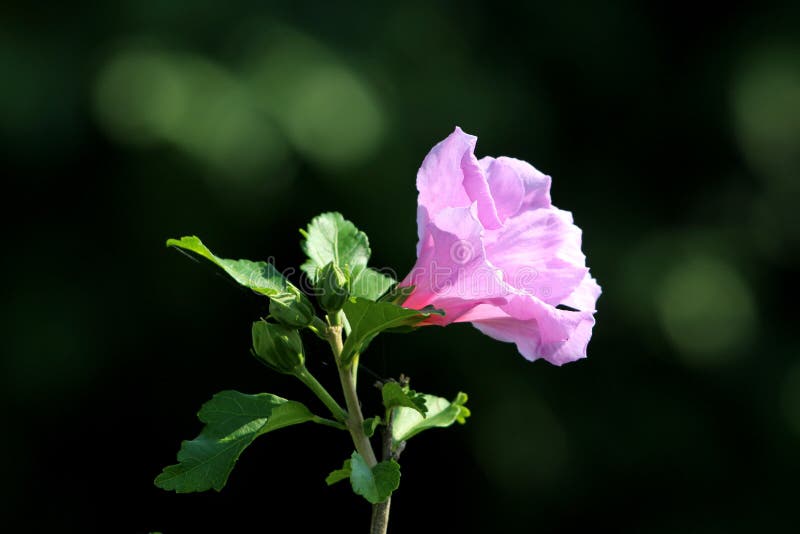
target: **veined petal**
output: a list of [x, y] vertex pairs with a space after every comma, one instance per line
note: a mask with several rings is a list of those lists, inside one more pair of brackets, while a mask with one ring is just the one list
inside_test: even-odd
[[541, 358], [555, 365], [560, 365], [586, 357], [586, 350], [594, 323], [594, 319], [591, 313], [577, 312], [567, 312], [576, 315], [569, 323], [568, 338], [562, 341], [547, 343], [542, 341], [541, 326], [534, 320], [521, 320], [510, 317], [500, 317], [478, 322], [472, 322], [474, 326], [483, 333], [497, 340], [515, 343], [519, 352], [527, 359], [532, 361]]
[[484, 171], [479, 164], [477, 159], [472, 151], [465, 154], [462, 160], [462, 170], [464, 177], [463, 183], [465, 190], [472, 201], [476, 203], [478, 217], [483, 226], [488, 229], [496, 229], [501, 227], [501, 223], [489, 185]]
[[445, 310], [445, 316], [432, 316], [427, 324], [448, 324], [455, 321], [478, 304], [488, 302], [504, 302], [508, 291], [497, 270], [488, 263], [481, 239], [483, 228], [476, 216], [476, 206], [443, 209], [430, 221], [424, 233], [428, 237], [415, 266], [399, 285], [403, 286], [414, 285], [415, 289], [404, 303], [405, 307], [420, 309], [426, 306], [432, 306]]
[[506, 165], [492, 157], [485, 157], [478, 161], [486, 173], [487, 180], [496, 208], [499, 219], [502, 223], [510, 216], [515, 215], [519, 210], [525, 195], [525, 188], [521, 178], [513, 167]]
[[509, 297], [506, 303], [499, 307], [512, 318], [522, 321], [533, 320], [537, 323], [539, 342], [544, 343], [555, 343], [567, 340], [571, 329], [575, 324], [575, 312], [569, 312], [557, 309], [553, 306], [546, 303], [535, 296], [526, 294], [517, 294]]
[[586, 275], [585, 258], [581, 251], [581, 230], [573, 224], [571, 214], [553, 207], [538, 209], [523, 212], [506, 220], [504, 226], [496, 231], [487, 232], [484, 240], [488, 260], [503, 272], [505, 282], [511, 286], [529, 293], [554, 306], [560, 304], [574, 292]]
[[417, 174], [417, 188], [419, 192], [419, 205], [426, 208], [430, 218], [448, 207], [465, 207], [477, 202], [478, 218], [486, 228], [496, 229], [501, 225], [485, 173], [474, 154], [477, 138], [464, 132], [457, 126], [452, 134], [433, 148], [426, 157]]
[[497, 211], [501, 221], [522, 211], [539, 208], [546, 208], [551, 206], [550, 191], [551, 180], [550, 176], [543, 174], [527, 162], [509, 157], [502, 156], [497, 158], [487, 157], [482, 158], [479, 163], [486, 173], [492, 196], [495, 202]]
[[588, 272], [577, 288], [567, 298], [562, 300], [560, 303], [582, 311], [595, 311], [596, 302], [602, 292], [600, 287], [592, 276]]
[[455, 131], [434, 147], [425, 158], [417, 174], [418, 204], [427, 210], [428, 217], [433, 218], [443, 209], [454, 207], [465, 207], [471, 205], [472, 201], [464, 187], [464, 177], [462, 169], [462, 162], [466, 154], [472, 154], [477, 140], [475, 136], [465, 134], [460, 128], [456, 127]]

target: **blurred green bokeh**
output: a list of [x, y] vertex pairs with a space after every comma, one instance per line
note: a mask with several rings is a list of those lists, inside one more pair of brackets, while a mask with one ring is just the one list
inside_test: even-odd
[[[589, 359], [560, 368], [524, 361], [511, 346], [490, 340], [466, 325], [425, 329], [413, 335], [380, 338], [365, 356], [362, 386], [368, 410], [379, 402], [367, 386], [372, 378], [411, 374], [416, 389], [449, 396], [467, 390], [473, 415], [465, 427], [428, 436], [408, 448], [391, 521], [394, 532], [586, 532], [784, 532], [796, 525], [793, 506], [800, 467], [800, 352], [792, 302], [800, 236], [800, 12], [793, 1], [730, 5], [723, 11], [689, 4], [591, 3], [327, 4], [143, 0], [103, 5], [4, 6], [0, 11], [0, 123], [7, 232], [0, 382], [6, 417], [4, 511], [25, 521], [25, 531], [240, 532], [285, 516], [303, 519], [302, 531], [321, 530], [333, 512], [369, 516], [347, 488], [326, 488], [321, 480], [351, 452], [345, 439], [328, 449], [318, 429], [297, 429], [269, 438], [246, 453], [222, 494], [178, 496], [155, 489], [151, 480], [199, 428], [192, 415], [215, 391], [228, 388], [307, 399], [300, 386], [265, 371], [247, 355], [250, 321], [266, 312], [266, 302], [163, 247], [164, 239], [194, 233], [226, 257], [273, 258], [281, 269], [301, 264], [297, 229], [322, 210], [339, 210], [370, 235], [374, 263], [402, 274], [415, 262], [416, 170], [428, 150], [457, 126], [479, 137], [477, 154], [518, 156], [553, 176], [553, 202], [573, 213], [584, 234], [584, 252], [603, 289]], [[334, 379], [324, 347], [309, 339], [308, 365], [324, 379]], [[271, 454], [297, 451], [294, 462], [271, 463]], [[420, 527], [421, 510], [442, 511]]]

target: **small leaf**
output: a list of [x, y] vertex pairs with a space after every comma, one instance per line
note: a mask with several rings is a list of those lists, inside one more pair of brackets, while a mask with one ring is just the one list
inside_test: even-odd
[[300, 230], [305, 239], [300, 243], [302, 248], [309, 258], [301, 267], [314, 284], [318, 284], [318, 270], [333, 262], [343, 271], [349, 273], [350, 281], [350, 295], [376, 301], [397, 281], [392, 277], [367, 267], [368, 261], [371, 253], [368, 239], [365, 233], [358, 230], [356, 226], [338, 213], [332, 212], [319, 215], [310, 222], [306, 230]]
[[366, 462], [358, 453], [354, 452], [351, 457], [350, 467], [351, 471], [350, 480], [354, 492], [362, 496], [373, 505], [386, 501], [393, 491], [399, 487], [400, 479], [400, 465], [394, 460], [382, 461], [370, 469]]
[[328, 486], [332, 485], [340, 481], [351, 477], [351, 460], [349, 459], [344, 461], [343, 467], [341, 469], [335, 470], [328, 475], [325, 480]]
[[411, 285], [402, 287], [396, 286], [394, 287], [380, 298], [381, 301], [391, 302], [392, 303], [401, 306], [414, 290], [415, 286]]
[[428, 412], [425, 418], [418, 411], [405, 407], [394, 408], [392, 427], [392, 436], [395, 443], [407, 440], [421, 432], [436, 427], [447, 427], [456, 422], [464, 425], [471, 412], [464, 405], [467, 400], [467, 395], [461, 391], [452, 402], [444, 398], [431, 395], [424, 395]]
[[363, 352], [371, 340], [382, 331], [393, 328], [416, 325], [431, 314], [409, 309], [387, 302], [374, 302], [363, 299], [351, 298], [345, 303], [343, 310], [351, 327], [351, 331], [344, 344], [342, 355], [342, 363], [347, 366], [354, 356]]
[[257, 437], [277, 429], [317, 419], [303, 404], [266, 393], [251, 395], [229, 390], [218, 393], [199, 410], [198, 417], [205, 425], [199, 436], [193, 440], [183, 442], [177, 457], [179, 463], [165, 468], [155, 480], [156, 486], [166, 490], [173, 490], [180, 493], [203, 491], [213, 488], [219, 492], [224, 486], [230, 473], [243, 450]]
[[387, 382], [382, 389], [382, 393], [383, 403], [387, 410], [399, 407], [406, 407], [415, 410], [425, 418], [427, 411], [425, 396], [407, 388], [402, 387], [398, 382]]
[[364, 420], [363, 424], [363, 428], [365, 433], [367, 437], [372, 437], [374, 434], [377, 428], [381, 423], [381, 419], [378, 415]]
[[207, 259], [221, 268], [238, 283], [256, 292], [269, 297], [281, 295], [287, 292], [288, 283], [281, 273], [270, 263], [260, 261], [256, 262], [244, 259], [238, 260], [225, 259], [217, 257], [206, 247], [197, 236], [186, 236], [179, 240], [173, 239], [167, 240], [167, 245], [195, 253]]
[[471, 416], [471, 411], [464, 405], [468, 399], [467, 393], [459, 392], [454, 400], [452, 404], [459, 406], [459, 412], [456, 417], [456, 422], [462, 425], [466, 423], [466, 419]]
[[343, 270], [349, 271], [352, 277], [357, 277], [362, 270], [366, 268], [370, 253], [369, 243], [366, 234], [358, 230], [353, 223], [345, 219], [340, 213], [328, 212], [317, 216], [310, 222], [306, 230], [301, 232], [305, 239], [301, 243], [301, 247], [309, 259], [300, 267], [315, 284], [317, 280], [317, 270], [332, 262]]
[[351, 281], [351, 294], [354, 296], [374, 301], [379, 299], [383, 295], [396, 283], [396, 280], [390, 276], [379, 272], [371, 268], [365, 268]]

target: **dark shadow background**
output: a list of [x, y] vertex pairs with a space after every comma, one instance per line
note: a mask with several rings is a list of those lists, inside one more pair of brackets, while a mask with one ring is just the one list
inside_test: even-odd
[[[559, 368], [523, 360], [511, 345], [497, 343], [465, 324], [376, 340], [362, 364], [380, 376], [412, 375], [415, 388], [451, 397], [460, 389], [469, 393], [473, 416], [466, 426], [416, 437], [404, 455], [402, 485], [393, 502], [392, 532], [787, 532], [797, 525], [800, 428], [800, 374], [796, 311], [789, 301], [798, 268], [800, 144], [800, 19], [796, 2], [729, 3], [713, 9], [694, 2], [376, 3], [359, 6], [298, 1], [288, 3], [130, 0], [108, 4], [27, 2], [0, 7], [0, 137], [3, 182], [2, 431], [2, 521], [28, 532], [366, 532], [369, 508], [343, 484], [328, 489], [322, 480], [351, 452], [348, 440], [328, 428], [299, 426], [264, 437], [246, 451], [222, 493], [175, 495], [151, 485], [162, 467], [173, 462], [180, 442], [199, 433], [195, 411], [218, 390], [267, 391], [322, 407], [296, 383], [270, 373], [248, 355], [250, 322], [266, 312], [266, 301], [163, 246], [166, 238], [196, 233], [223, 256], [274, 260], [282, 269], [302, 263], [297, 229], [322, 210], [339, 210], [370, 235], [374, 264], [406, 272], [415, 262], [415, 172], [429, 149], [458, 125], [479, 137], [478, 155], [516, 155], [553, 176], [553, 202], [575, 214], [591, 269], [604, 288], [588, 359]], [[324, 345], [308, 338], [309, 368], [334, 384]], [[367, 409], [379, 402], [366, 370], [360, 380]]]

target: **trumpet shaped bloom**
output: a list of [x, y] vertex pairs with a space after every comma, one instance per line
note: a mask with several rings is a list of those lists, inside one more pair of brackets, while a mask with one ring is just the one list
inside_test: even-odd
[[470, 322], [483, 333], [501, 341], [515, 343], [520, 353], [529, 360], [544, 359], [556, 365], [584, 358], [594, 323], [595, 304], [601, 292], [599, 285], [590, 275], [581, 248], [581, 230], [575, 225], [571, 214], [552, 206], [550, 195], [551, 178], [524, 161], [507, 157], [477, 159], [474, 152], [477, 139], [456, 127], [454, 132], [433, 148], [424, 160], [417, 176], [418, 202], [418, 228], [417, 263], [401, 283], [401, 287], [414, 286], [403, 306], [416, 309], [431, 306], [443, 310], [445, 315], [431, 315], [425, 324], [445, 325], [455, 322]]

